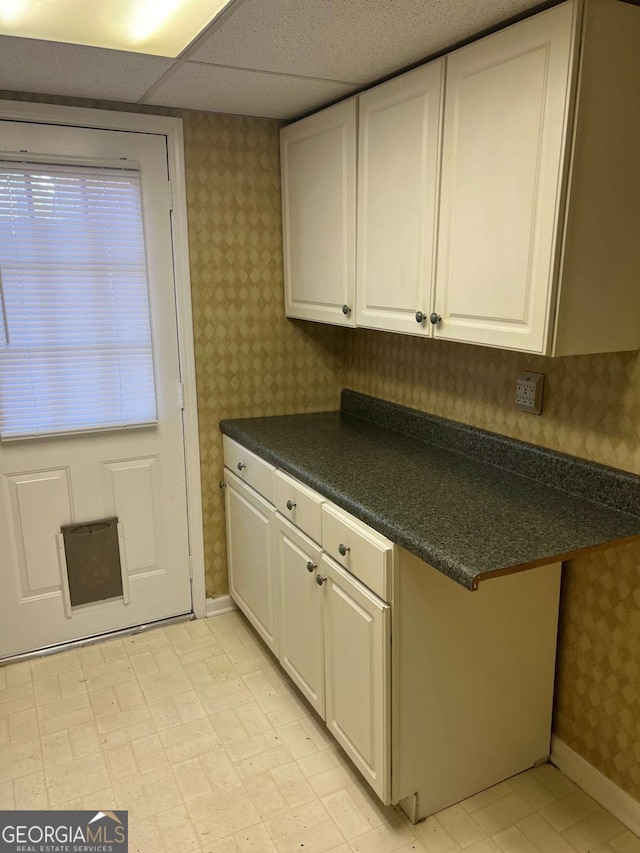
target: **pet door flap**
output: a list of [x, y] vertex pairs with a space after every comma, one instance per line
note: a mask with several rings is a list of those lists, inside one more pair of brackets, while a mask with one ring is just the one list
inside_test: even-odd
[[118, 531], [118, 518], [114, 517], [90, 522], [62, 526], [61, 531], [63, 538], [71, 607], [123, 596], [123, 590]]

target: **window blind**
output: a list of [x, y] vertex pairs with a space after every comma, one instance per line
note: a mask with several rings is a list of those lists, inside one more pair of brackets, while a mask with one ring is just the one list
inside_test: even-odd
[[157, 423], [139, 171], [91, 166], [0, 162], [0, 438], [6, 439], [135, 426]]

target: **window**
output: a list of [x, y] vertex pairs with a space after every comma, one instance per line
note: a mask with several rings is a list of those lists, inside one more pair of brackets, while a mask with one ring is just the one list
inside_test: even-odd
[[139, 168], [104, 166], [14, 162], [0, 159], [0, 436], [2, 440], [155, 424], [156, 407], [142, 217]]

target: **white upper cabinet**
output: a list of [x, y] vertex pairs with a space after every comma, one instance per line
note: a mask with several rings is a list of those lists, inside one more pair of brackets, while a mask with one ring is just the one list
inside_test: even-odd
[[[618, 0], [570, 0], [471, 43], [441, 59], [385, 83], [359, 96], [358, 225], [355, 313], [347, 314], [348, 323], [380, 329], [555, 356], [640, 349], [640, 191], [640, 158], [638, 154], [640, 55], [640, 8]], [[353, 308], [353, 219], [355, 143], [355, 99], [350, 100], [283, 129], [284, 234], [287, 314], [293, 316], [339, 323], [342, 304]]]
[[460, 49], [448, 57], [443, 152], [438, 263], [435, 310], [442, 318], [434, 331], [437, 337], [539, 352], [544, 351], [551, 307], [553, 262], [560, 203], [559, 182], [566, 136], [575, 5], [569, 2]]
[[356, 99], [350, 99], [284, 128], [281, 132], [281, 149], [285, 298], [285, 314], [290, 317], [348, 326], [355, 326], [356, 137]]
[[394, 79], [364, 93], [359, 99], [357, 276], [357, 325], [412, 334], [428, 335], [434, 271], [435, 232], [438, 191], [444, 60], [438, 60]]
[[640, 159], [631, 138], [637, 138], [640, 67], [640, 9], [617, 0], [588, 0], [583, 4], [567, 2], [456, 51], [448, 57], [435, 311], [442, 318], [434, 329], [437, 337], [558, 356], [640, 349], [640, 242], [632, 224], [640, 222]]

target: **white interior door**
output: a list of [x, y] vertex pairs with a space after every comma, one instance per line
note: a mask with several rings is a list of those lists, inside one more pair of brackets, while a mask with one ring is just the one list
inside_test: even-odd
[[[25, 152], [25, 160], [40, 155], [72, 161], [136, 161], [140, 167], [149, 310], [154, 365], [157, 423], [148, 427], [126, 428], [0, 442], [0, 658], [26, 651], [188, 612], [192, 610], [179, 359], [174, 286], [166, 139], [164, 135], [66, 127], [4, 120], [0, 125], [0, 160], [3, 152]], [[72, 608], [68, 606], [64, 563], [59, 561], [57, 536], [62, 525], [85, 522], [115, 516], [122, 525], [125, 595]]]

